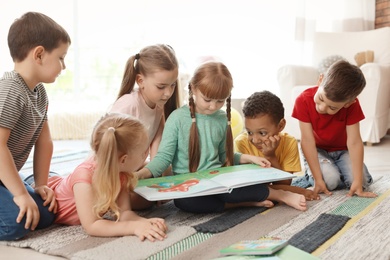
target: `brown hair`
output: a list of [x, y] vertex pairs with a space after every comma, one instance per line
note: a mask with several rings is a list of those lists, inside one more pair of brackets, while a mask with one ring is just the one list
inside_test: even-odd
[[[132, 92], [133, 91], [137, 74], [141, 74], [147, 76], [159, 70], [171, 71], [178, 68], [178, 62], [173, 49], [171, 46], [164, 44], [158, 44], [154, 45], [151, 45], [144, 48], [138, 53], [132, 56], [127, 60], [121, 85], [117, 98], [118, 99], [124, 95]], [[164, 113], [166, 119], [171, 112], [180, 106], [180, 91], [179, 80], [177, 80], [175, 90], [170, 98], [164, 106]]]
[[340, 102], [351, 101], [357, 97], [362, 91], [366, 85], [366, 81], [362, 72], [359, 67], [355, 66], [344, 60], [340, 60], [332, 64], [327, 71], [321, 84], [323, 86], [326, 97], [330, 100], [334, 102]]
[[58, 47], [62, 43], [71, 43], [71, 40], [66, 30], [49, 17], [43, 14], [36, 12], [28, 12], [23, 15], [14, 21], [9, 30], [8, 37], [8, 44], [11, 56], [14, 62], [21, 62], [26, 58], [30, 50], [38, 46], [42, 46], [46, 51], [50, 52]]
[[[195, 119], [195, 105], [192, 93], [192, 89], [197, 89], [206, 97], [212, 99], [226, 99], [226, 110], [228, 125], [226, 135], [226, 158], [224, 166], [230, 166], [234, 164], [233, 157], [233, 143], [232, 130], [230, 125], [231, 119], [231, 91], [233, 87], [233, 82], [232, 77], [227, 67], [222, 62], [205, 62], [196, 69], [194, 74], [190, 81], [188, 88], [189, 88], [189, 105], [191, 116], [191, 118]], [[190, 172], [196, 172], [199, 165], [200, 155], [199, 139], [197, 126], [193, 119], [193, 121], [190, 132], [189, 147], [189, 168]]]
[[269, 91], [265, 90], [266, 91], [256, 92], [254, 93], [245, 100], [242, 110], [244, 117], [249, 118], [254, 118], [258, 115], [268, 115], [271, 117], [275, 124], [279, 124], [280, 120], [284, 118], [284, 108], [282, 103], [279, 97]]
[[93, 175], [92, 184], [94, 191], [95, 201], [93, 209], [96, 215], [100, 218], [107, 212], [113, 213], [116, 219], [119, 220], [119, 209], [116, 201], [122, 188], [122, 184], [120, 180], [120, 174], [124, 174], [127, 180], [126, 185], [127, 192], [132, 190], [136, 187], [137, 180], [133, 173], [120, 173], [118, 161], [120, 157], [127, 153], [130, 157], [132, 151], [146, 141], [148, 137], [144, 125], [137, 119], [126, 114], [114, 113], [109, 113], [102, 117], [97, 123], [93, 131], [90, 144], [95, 156], [97, 163], [95, 171]]

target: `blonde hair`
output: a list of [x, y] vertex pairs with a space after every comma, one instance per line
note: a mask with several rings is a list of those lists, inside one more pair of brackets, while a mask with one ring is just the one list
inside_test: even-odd
[[[127, 61], [120, 89], [117, 98], [118, 99], [124, 95], [132, 92], [133, 91], [137, 74], [141, 74], [147, 76], [159, 70], [173, 71], [178, 68], [179, 64], [174, 51], [171, 46], [164, 44], [158, 44], [145, 47], [138, 53], [130, 57]], [[180, 91], [179, 80], [176, 80], [176, 86], [172, 95], [164, 106], [164, 112], [165, 118], [168, 118], [171, 112], [180, 106]]]
[[[231, 125], [230, 126], [231, 118], [231, 91], [233, 87], [233, 82], [232, 77], [227, 67], [223, 63], [212, 61], [204, 63], [198, 67], [190, 81], [188, 88], [189, 88], [189, 105], [191, 116], [191, 118], [195, 120], [195, 105], [192, 93], [192, 89], [197, 89], [206, 97], [212, 99], [226, 99], [226, 112], [228, 124], [226, 135], [226, 159], [223, 166], [230, 166], [234, 164], [233, 157], [233, 139]], [[200, 157], [200, 152], [198, 131], [196, 121], [193, 120], [190, 131], [189, 148], [189, 168], [190, 172], [196, 172], [199, 165]]]
[[136, 177], [131, 173], [119, 173], [119, 158], [126, 154], [130, 154], [135, 148], [144, 143], [147, 138], [146, 130], [143, 124], [137, 119], [125, 114], [113, 113], [105, 115], [99, 120], [94, 128], [91, 139], [91, 147], [95, 154], [96, 166], [92, 181], [92, 185], [94, 192], [94, 205], [93, 210], [97, 217], [102, 218], [104, 214], [108, 212], [113, 215], [117, 221], [120, 216], [120, 210], [116, 202], [119, 194], [122, 188], [121, 178], [125, 177], [126, 190], [130, 191], [134, 189], [137, 183]]

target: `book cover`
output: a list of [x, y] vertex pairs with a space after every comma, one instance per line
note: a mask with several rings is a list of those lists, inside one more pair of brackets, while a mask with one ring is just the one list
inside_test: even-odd
[[288, 244], [288, 245], [276, 252], [275, 254], [271, 255], [227, 255], [212, 259], [215, 260], [242, 260], [253, 259], [280, 260], [290, 260], [294, 259], [301, 260], [317, 260], [321, 259], [308, 253], [302, 250]]
[[243, 164], [234, 166], [224, 167], [184, 174], [139, 180], [138, 184], [134, 191], [149, 201], [165, 200], [217, 194], [230, 192], [234, 188], [242, 187], [262, 183], [266, 183], [294, 178], [293, 174], [274, 168], [266, 168], [253, 164]]
[[275, 237], [263, 237], [257, 240], [245, 240], [238, 242], [220, 250], [220, 253], [224, 255], [271, 255], [275, 253], [287, 245], [289, 241]]

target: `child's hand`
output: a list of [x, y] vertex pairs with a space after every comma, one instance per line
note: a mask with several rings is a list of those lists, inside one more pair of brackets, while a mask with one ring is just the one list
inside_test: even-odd
[[56, 200], [54, 191], [52, 189], [45, 185], [42, 185], [34, 188], [35, 193], [39, 194], [44, 201], [43, 205], [46, 206], [50, 204], [49, 209], [48, 209], [50, 212], [57, 213], [57, 202]]
[[360, 184], [354, 182], [353, 181], [347, 196], [351, 197], [356, 194], [357, 196], [361, 197], [372, 198], [377, 197], [377, 194], [370, 192], [365, 192]]
[[255, 159], [251, 162], [254, 163], [266, 168], [271, 167], [271, 163], [266, 159], [262, 157], [255, 156]]
[[279, 145], [281, 139], [279, 135], [273, 135], [275, 136], [270, 136], [267, 141], [262, 142], [261, 147], [261, 151], [266, 158], [275, 156], [275, 152], [277, 148]]
[[327, 188], [325, 183], [324, 180], [320, 179], [322, 180], [315, 180], [315, 183], [313, 191], [314, 191], [314, 196], [316, 196], [321, 193], [325, 193], [327, 195], [332, 195], [332, 191], [331, 193]]
[[154, 242], [156, 238], [157, 239], [161, 241], [162, 240], [166, 238], [166, 235], [167, 227], [164, 220], [159, 218], [153, 218], [149, 219], [146, 219], [139, 221], [139, 223], [133, 232], [141, 239], [139, 240], [144, 241], [146, 237], [149, 241]]
[[24, 194], [17, 196], [16, 195], [13, 199], [15, 203], [19, 208], [20, 210], [16, 220], [17, 223], [20, 223], [25, 215], [26, 215], [25, 229], [29, 229], [34, 230], [38, 224], [40, 216], [39, 212], [38, 207], [33, 199], [28, 193], [24, 193]]
[[134, 172], [134, 174], [139, 180], [142, 179], [151, 178], [153, 177], [152, 173], [148, 169], [144, 167], [144, 168], [141, 169], [136, 172]]
[[160, 218], [152, 218], [148, 220], [155, 224], [159, 226], [159, 228], [163, 230], [166, 233], [168, 231], [168, 227], [167, 227], [164, 219]]
[[315, 200], [320, 200], [320, 196], [312, 190], [308, 189], [304, 189], [303, 194], [305, 196], [306, 200], [310, 201]]
[[240, 159], [240, 164], [246, 164], [251, 163], [259, 165], [266, 168], [271, 167], [271, 162], [266, 159], [262, 157], [246, 154], [242, 154], [241, 158]]

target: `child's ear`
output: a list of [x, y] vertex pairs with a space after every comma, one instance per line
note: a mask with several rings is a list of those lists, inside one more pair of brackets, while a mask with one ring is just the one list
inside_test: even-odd
[[192, 86], [193, 85], [189, 85], [190, 87], [190, 93], [193, 95], [197, 94], [197, 88]]
[[285, 129], [286, 123], [286, 121], [283, 117], [283, 119], [281, 119], [278, 125], [278, 130], [279, 132], [283, 131], [284, 127]]
[[33, 49], [33, 57], [34, 61], [35, 61], [40, 64], [42, 63], [42, 60], [45, 50], [43, 46], [38, 46]]
[[322, 72], [319, 76], [317, 83], [317, 86], [320, 86], [322, 82], [324, 74], [323, 76]]
[[119, 160], [121, 162], [119, 163], [123, 163], [122, 164], [126, 162], [127, 156], [127, 154], [125, 154], [121, 156]]
[[354, 100], [349, 102], [344, 105], [344, 108], [347, 108], [356, 102], [356, 99], [354, 99]]
[[144, 76], [141, 74], [136, 74], [136, 76], [135, 80], [138, 86], [142, 89], [144, 88], [143, 85], [144, 80]]

